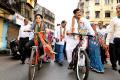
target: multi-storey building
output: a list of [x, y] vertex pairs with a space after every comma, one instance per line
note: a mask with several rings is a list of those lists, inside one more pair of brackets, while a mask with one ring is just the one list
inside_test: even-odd
[[103, 21], [104, 24], [109, 24], [111, 18], [115, 16], [116, 14], [116, 7], [117, 3], [120, 3], [120, 0], [79, 0], [79, 4], [78, 7], [82, 9], [84, 12], [84, 16], [89, 19], [92, 23], [96, 23], [96, 25], [99, 21]]
[[8, 44], [7, 43], [11, 40], [15, 38], [16, 40], [19, 32], [19, 28], [23, 23], [25, 18], [28, 18], [30, 22], [31, 21], [32, 21], [34, 16], [32, 15], [34, 15], [33, 11], [34, 13], [33, 9], [37, 1], [38, 0], [0, 0], [0, 49], [5, 48], [7, 48]]
[[6, 0], [0, 0], [0, 49], [2, 46], [2, 48], [6, 47], [7, 43], [7, 39], [6, 41], [7, 37], [7, 29], [6, 29], [8, 26], [8, 20], [10, 20], [10, 16], [11, 16], [15, 13], [13, 9], [9, 9], [12, 7], [11, 6]]
[[41, 14], [43, 16], [44, 24], [45, 28], [52, 30], [54, 30], [55, 26], [54, 27], [55, 21], [55, 14], [53, 13], [49, 10], [44, 7], [43, 7], [38, 4], [37, 4], [35, 8], [35, 14]]

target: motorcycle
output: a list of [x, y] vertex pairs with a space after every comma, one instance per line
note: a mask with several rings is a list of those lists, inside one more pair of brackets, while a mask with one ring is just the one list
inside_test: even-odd
[[13, 39], [12, 41], [11, 39], [9, 46], [10, 44], [10, 48], [11, 54], [10, 52], [11, 56], [12, 56], [17, 59], [20, 59], [21, 55], [20, 57], [20, 53], [18, 49], [18, 44], [16, 40], [17, 39]]

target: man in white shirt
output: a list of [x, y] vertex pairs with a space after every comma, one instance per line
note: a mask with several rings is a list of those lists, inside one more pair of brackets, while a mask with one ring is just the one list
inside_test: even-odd
[[117, 60], [119, 65], [119, 70], [118, 70], [120, 74], [120, 3], [118, 3], [116, 7], [117, 16], [112, 19], [109, 25], [110, 27], [109, 26], [109, 30], [106, 40], [106, 44], [109, 45], [111, 38], [113, 38], [113, 42], [115, 46], [115, 51], [114, 56], [111, 57], [116, 58], [116, 61], [114, 62], [114, 66], [112, 63], [112, 68], [115, 70], [117, 70], [117, 65], [116, 64]]
[[19, 51], [21, 55], [21, 58], [22, 64], [25, 64], [26, 54], [27, 56], [25, 49], [25, 45], [29, 40], [29, 32], [26, 31], [30, 30], [30, 26], [31, 27], [28, 23], [28, 20], [26, 19], [24, 19], [24, 25], [21, 26], [19, 32], [18, 38], [19, 42]]
[[[79, 9], [75, 9], [73, 12], [74, 15], [72, 19], [72, 25], [71, 32], [68, 32], [67, 33], [69, 36], [69, 33], [73, 32], [71, 33], [79, 33], [79, 30], [83, 29], [81, 30], [87, 30], [88, 34], [89, 35], [93, 35], [94, 37], [95, 33], [90, 24], [90, 23], [86, 18], [82, 17], [82, 11]], [[70, 62], [68, 69], [71, 69], [73, 64], [74, 64], [73, 56], [71, 56], [75, 54], [72, 53], [74, 49], [77, 45], [79, 42], [79, 40], [78, 39], [70, 38], [70, 40], [68, 40], [66, 44], [67, 57], [69, 64]], [[84, 44], [83, 45], [86, 50], [87, 45], [87, 41], [85, 37], [84, 39]]]
[[56, 31], [55, 29], [55, 36], [56, 42], [55, 47], [55, 51], [57, 54], [55, 56], [55, 61], [59, 63], [61, 65], [63, 65], [63, 59], [64, 61], [63, 54], [63, 53], [65, 41], [66, 27], [67, 22], [64, 20], [61, 22], [61, 25], [57, 27]]

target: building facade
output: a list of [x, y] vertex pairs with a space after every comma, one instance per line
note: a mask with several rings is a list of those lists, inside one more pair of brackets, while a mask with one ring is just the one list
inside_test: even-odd
[[84, 11], [84, 14], [83, 14], [86, 18], [90, 20], [90, 22], [95, 23], [97, 24], [99, 21], [103, 21], [104, 24], [109, 24], [110, 21], [112, 17], [116, 16], [116, 7], [117, 3], [120, 3], [120, 0], [79, 0], [78, 7]]
[[13, 16], [15, 12], [14, 11], [14, 10], [9, 8], [11, 8], [11, 5], [4, 0], [0, 0], [0, 48], [6, 48], [7, 44], [7, 31], [9, 23], [10, 22], [12, 21], [11, 16]]
[[53, 13], [49, 10], [44, 7], [43, 7], [38, 4], [35, 6], [35, 14], [41, 14], [43, 17], [44, 22], [44, 26], [45, 28], [50, 30], [53, 31], [55, 27], [54, 25], [55, 23], [55, 14]]
[[20, 26], [23, 24], [25, 18], [29, 19], [29, 23], [30, 22], [32, 21], [34, 17], [34, 13], [33, 9], [37, 1], [38, 0], [6, 0], [8, 1], [4, 0], [0, 0], [0, 49], [4, 49], [8, 47], [9, 40], [10, 41], [13, 39], [17, 39], [17, 38], [19, 31]]

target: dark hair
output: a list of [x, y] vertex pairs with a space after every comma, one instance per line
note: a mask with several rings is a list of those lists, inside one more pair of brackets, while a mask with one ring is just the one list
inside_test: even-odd
[[35, 17], [36, 18], [38, 16], [42, 17], [40, 18], [43, 19], [43, 16], [40, 14], [36, 14]]
[[67, 22], [65, 21], [64, 19], [61, 23], [62, 24]]
[[80, 10], [79, 8], [76, 9], [74, 9], [73, 12], [75, 15], [77, 11], [81, 11]]

